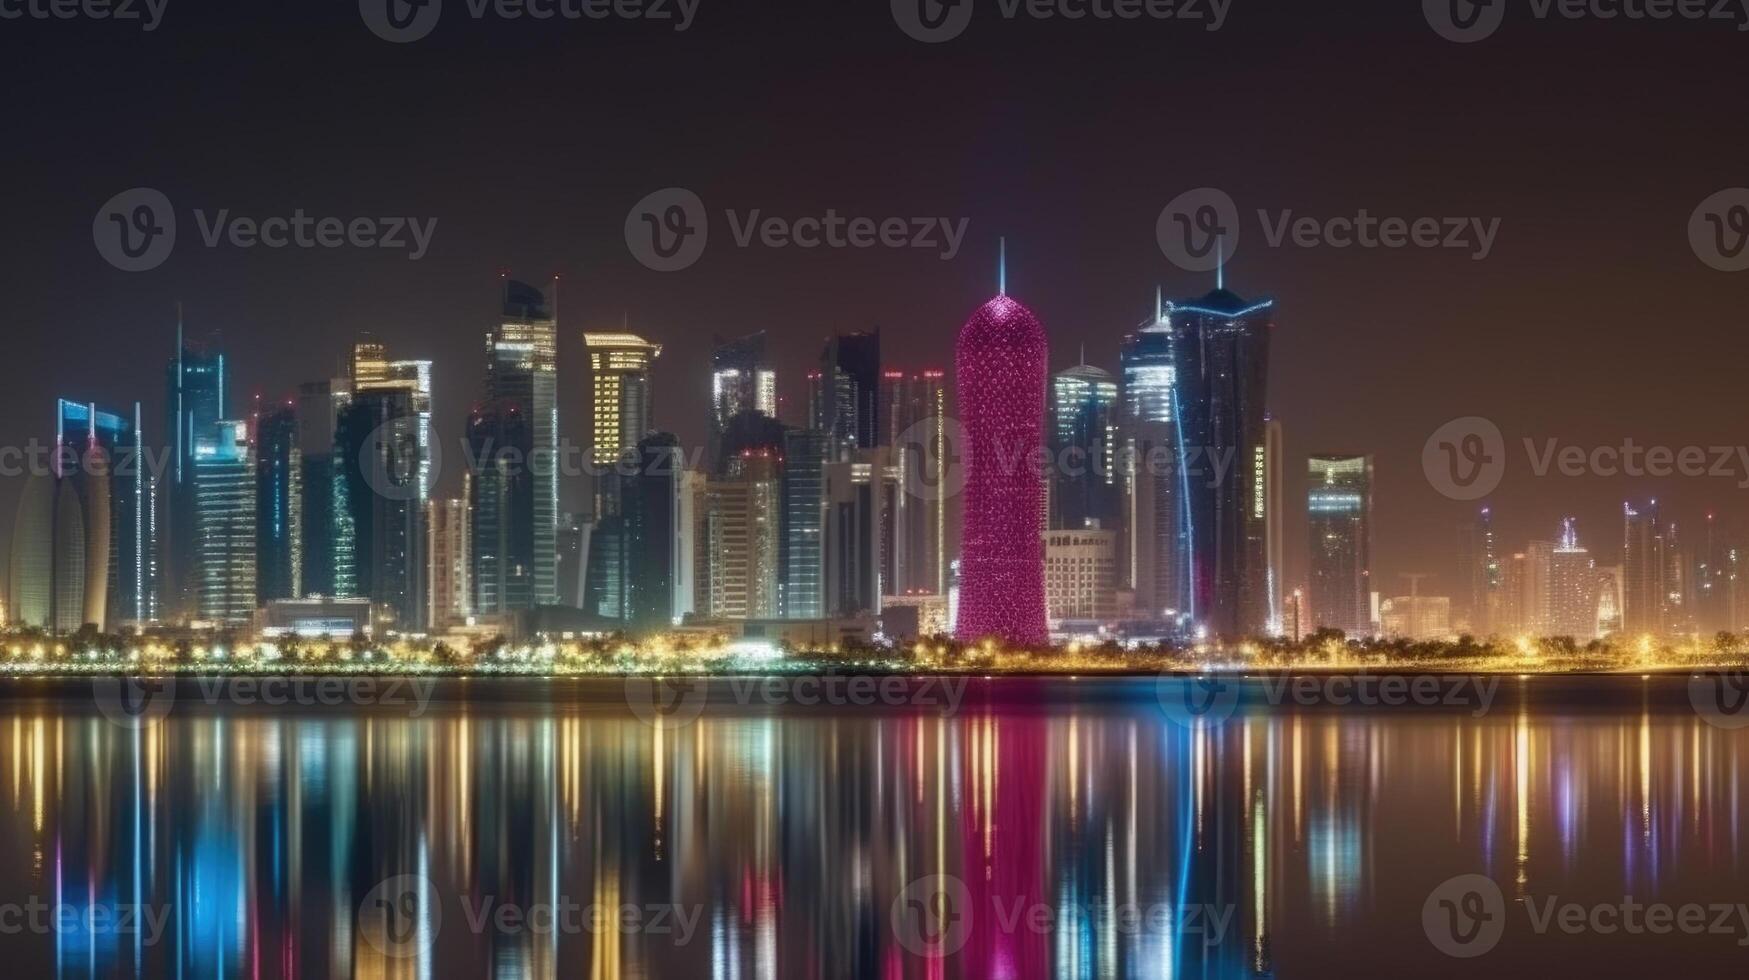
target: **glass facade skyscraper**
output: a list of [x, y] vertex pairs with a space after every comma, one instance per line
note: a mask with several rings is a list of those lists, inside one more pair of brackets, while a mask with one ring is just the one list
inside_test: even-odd
[[[558, 601], [558, 561], [557, 534], [559, 517], [557, 379], [557, 282], [553, 282], [552, 304], [539, 289], [507, 278], [503, 284], [501, 317], [488, 336], [485, 399], [496, 416], [508, 422], [515, 415], [514, 430], [527, 426], [519, 466], [528, 471], [529, 483], [514, 494], [491, 503], [511, 508], [504, 521], [494, 523], [499, 533], [508, 534], [509, 562], [504, 569], [512, 582], [526, 572], [530, 586], [526, 594], [513, 587], [493, 601], [511, 603], [509, 609], [524, 609], [532, 605], [555, 605]], [[496, 571], [489, 580], [476, 578], [476, 588], [493, 588], [487, 583], [499, 580]], [[513, 487], [501, 480], [492, 495]], [[501, 464], [505, 457], [493, 454]], [[527, 515], [516, 512], [526, 506]]]
[[225, 627], [243, 627], [252, 623], [257, 607], [256, 474], [246, 421], [221, 420], [213, 425], [208, 435], [196, 439], [192, 464], [199, 562], [198, 619]]
[[1188, 487], [1181, 465], [1177, 373], [1171, 325], [1162, 306], [1157, 305], [1156, 314], [1124, 339], [1120, 352], [1121, 394], [1120, 421], [1123, 523], [1124, 533], [1118, 553], [1123, 578], [1136, 595], [1137, 614], [1147, 620], [1165, 621], [1189, 615], [1190, 532], [1185, 504]]
[[1260, 635], [1270, 619], [1267, 550], [1266, 408], [1273, 302], [1248, 302], [1223, 287], [1199, 299], [1169, 304], [1166, 311], [1173, 349], [1176, 434], [1189, 545], [1189, 610], [1194, 621], [1215, 636], [1234, 638]]
[[810, 377], [810, 427], [826, 432], [832, 438], [832, 461], [844, 461], [857, 449], [869, 449], [880, 445], [883, 436], [881, 404], [881, 334], [877, 331], [833, 336], [821, 354], [820, 370]]
[[822, 431], [805, 429], [786, 432], [783, 446], [784, 468], [781, 485], [782, 511], [780, 614], [785, 618], [805, 620], [822, 618], [825, 614], [824, 587], [824, 559], [826, 492], [826, 468], [830, 450], [830, 438]]
[[194, 487], [194, 462], [197, 443], [216, 439], [213, 427], [230, 416], [228, 380], [225, 355], [215, 342], [199, 343], [186, 339], [179, 316], [176, 351], [167, 369], [165, 440], [170, 453], [162, 513], [165, 540], [162, 597], [164, 618], [183, 620], [197, 613], [197, 598], [202, 582]]
[[[98, 624], [110, 629], [123, 623], [144, 625], [159, 619], [159, 561], [156, 519], [157, 480], [149, 464], [142, 435], [142, 413], [138, 402], [126, 413], [106, 412], [95, 405], [62, 399], [57, 407], [57, 444], [67, 450], [72, 458], [85, 459], [94, 447], [100, 451], [107, 464], [103, 473], [81, 471], [77, 478], [85, 483], [99, 479], [106, 483], [101, 495], [107, 502], [108, 541], [104, 573], [105, 621]], [[91, 498], [91, 487], [82, 487], [82, 497]]]
[[304, 496], [301, 488], [304, 473], [299, 445], [299, 424], [295, 405], [274, 406], [258, 413], [256, 423], [257, 513], [257, 574], [259, 599], [265, 601], [301, 598], [304, 542], [302, 523]]
[[1309, 579], [1312, 626], [1341, 630], [1351, 638], [1371, 634], [1371, 521], [1373, 468], [1371, 456], [1312, 456], [1308, 462], [1309, 481], [1307, 503], [1310, 543]]
[[1119, 388], [1115, 379], [1104, 370], [1084, 364], [1056, 374], [1052, 382], [1049, 448], [1053, 459], [1049, 525], [1051, 530], [1115, 529], [1120, 521], [1120, 487], [1118, 469]]

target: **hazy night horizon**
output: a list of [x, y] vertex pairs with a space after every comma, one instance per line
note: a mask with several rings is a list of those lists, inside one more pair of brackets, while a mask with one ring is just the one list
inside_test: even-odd
[[0, 405], [0, 948], [30, 975], [1122, 977], [1543, 974], [1558, 967], [1623, 976], [1734, 963], [1749, 940], [1742, 782], [1749, 761], [1749, 411], [1733, 396], [1749, 344], [1749, 145], [1735, 97], [1749, 77], [1749, 0], [1357, 0], [1339, 7], [1272, 0], [363, 0], [259, 6], [200, 0], [0, 0], [6, 200], [0, 295], [11, 376]]

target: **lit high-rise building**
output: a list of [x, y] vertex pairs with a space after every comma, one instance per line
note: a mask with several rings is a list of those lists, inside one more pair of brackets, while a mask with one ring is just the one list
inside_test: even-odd
[[888, 466], [888, 452], [883, 449], [857, 451], [849, 461], [828, 464], [825, 469], [826, 501], [824, 561], [825, 565], [825, 612], [827, 616], [850, 616], [865, 613], [878, 613], [881, 607], [884, 546], [883, 530], [890, 526], [890, 482], [884, 479]]
[[417, 480], [420, 507], [430, 500], [433, 480], [432, 375], [433, 362], [429, 360], [389, 360], [386, 345], [367, 338], [355, 344], [351, 368], [351, 391], [402, 390], [409, 393], [417, 423], [415, 429], [421, 464]]
[[1052, 380], [1049, 448], [1053, 462], [1049, 525], [1051, 530], [1116, 529], [1120, 523], [1121, 489], [1118, 470], [1119, 386], [1109, 372], [1084, 364], [1056, 374]]
[[1623, 572], [1623, 629], [1628, 634], [1661, 636], [1668, 631], [1669, 573], [1669, 554], [1666, 546], [1669, 530], [1660, 520], [1657, 500], [1653, 500], [1642, 512], [1629, 503], [1624, 503]]
[[170, 453], [161, 511], [164, 543], [162, 568], [162, 613], [165, 618], [183, 622], [198, 612], [197, 601], [202, 580], [199, 533], [195, 522], [194, 457], [197, 441], [213, 439], [213, 426], [230, 415], [226, 358], [215, 342], [199, 343], [186, 339], [179, 311], [176, 351], [167, 368], [166, 418], [165, 441]]
[[1269, 610], [1264, 467], [1268, 370], [1274, 302], [1249, 302], [1222, 287], [1199, 299], [1167, 305], [1166, 313], [1173, 347], [1174, 400], [1181, 489], [1185, 490], [1191, 618], [1216, 636], [1235, 637], [1258, 635], [1267, 629]]
[[350, 388], [345, 378], [331, 381], [309, 382], [300, 386], [297, 407], [297, 447], [301, 470], [299, 480], [301, 545], [300, 596], [338, 597], [356, 595], [355, 536], [345, 517], [345, 489], [333, 455], [339, 411], [350, 401]]
[[1371, 633], [1371, 525], [1373, 469], [1371, 456], [1312, 456], [1308, 462], [1309, 483], [1307, 512], [1310, 535], [1309, 598], [1313, 627], [1337, 629], [1352, 637]]
[[338, 417], [335, 458], [345, 489], [343, 509], [356, 540], [356, 587], [351, 596], [367, 598], [405, 631], [418, 628], [426, 611], [423, 506], [418, 495], [421, 460], [413, 392], [404, 389], [380, 387], [355, 392]]
[[1175, 358], [1171, 327], [1164, 305], [1157, 298], [1155, 315], [1124, 339], [1120, 354], [1122, 392], [1121, 431], [1123, 442], [1123, 539], [1119, 550], [1123, 581], [1136, 595], [1137, 614], [1147, 620], [1164, 620], [1187, 615], [1190, 607], [1190, 531], [1186, 499], [1189, 491], [1187, 474], [1180, 465], [1180, 434]]
[[[473, 462], [471, 507], [473, 610], [478, 616], [499, 617], [532, 609], [535, 597], [536, 546], [539, 541], [534, 503], [538, 482], [526, 462], [534, 431], [519, 402], [488, 402], [471, 413], [468, 425], [469, 456]], [[554, 595], [552, 604], [558, 603], [556, 527], [553, 538]]]
[[786, 432], [783, 449], [784, 465], [781, 488], [782, 530], [780, 568], [781, 586], [780, 615], [788, 619], [811, 620], [826, 617], [825, 582], [826, 486], [830, 441], [825, 432], [804, 429]]
[[913, 373], [887, 372], [883, 378], [882, 415], [888, 432], [883, 443], [891, 448], [900, 491], [891, 515], [896, 528], [895, 573], [883, 584], [888, 595], [946, 594], [946, 571], [947, 493], [942, 483], [946, 451], [945, 373], [940, 370], [927, 370]]
[[687, 611], [678, 608], [676, 582], [690, 558], [690, 550], [684, 547], [684, 537], [692, 532], [688, 524], [690, 511], [682, 497], [685, 457], [676, 436], [660, 432], [648, 435], [639, 443], [636, 473], [622, 483], [621, 517], [624, 527], [625, 583], [627, 619], [635, 629], [666, 629]]
[[1048, 640], [1042, 539], [1038, 533], [1043, 517], [1043, 478], [1034, 468], [1009, 462], [1025, 459], [1045, 444], [1045, 409], [1048, 392], [1048, 340], [1043, 326], [1030, 310], [1007, 295], [1004, 269], [1000, 294], [973, 313], [959, 334], [956, 353], [957, 394], [967, 439], [967, 469], [956, 634], [961, 641], [976, 642], [992, 636], [1019, 645], [1041, 645]]
[[1055, 530], [1044, 532], [1045, 550], [1045, 577], [1048, 619], [1055, 630], [1067, 621], [1101, 624], [1110, 622], [1116, 614], [1117, 564], [1116, 560], [1118, 532], [1112, 530], [1085, 529], [1081, 530]]
[[767, 359], [765, 331], [733, 340], [717, 338], [712, 355], [712, 402], [710, 420], [709, 466], [714, 472], [720, 459], [723, 436], [731, 420], [743, 412], [756, 411], [774, 419], [778, 416], [776, 373]]
[[304, 469], [301, 455], [299, 421], [294, 404], [257, 408], [255, 446], [257, 481], [256, 503], [257, 565], [257, 592], [261, 602], [302, 598], [303, 551], [305, 540], [302, 526], [304, 498], [302, 484]]
[[589, 360], [591, 395], [591, 459], [597, 466], [610, 466], [635, 456], [639, 442], [653, 430], [653, 395], [651, 371], [663, 348], [631, 333], [584, 333], [583, 338]]
[[198, 618], [203, 621], [226, 627], [244, 627], [252, 623], [257, 607], [256, 473], [247, 421], [220, 420], [211, 427], [210, 434], [196, 438], [192, 464], [199, 563]]
[[[501, 315], [487, 337], [487, 370], [484, 400], [504, 420], [514, 414], [526, 428], [518, 468], [528, 471], [529, 483], [507, 498], [491, 501], [509, 508], [506, 519], [497, 525], [498, 530], [511, 534], [508, 545], [513, 554], [511, 576], [526, 574], [532, 587], [525, 597], [506, 595], [516, 609], [557, 604], [557, 535], [559, 518], [557, 372], [557, 280], [553, 281], [551, 306], [543, 292], [519, 281], [504, 279]], [[488, 454], [503, 463], [503, 444]], [[487, 588], [484, 578], [476, 576], [476, 589]], [[477, 485], [484, 502], [487, 488], [483, 482]], [[484, 528], [476, 520], [476, 534]]]
[[1497, 547], [1491, 507], [1482, 507], [1475, 520], [1460, 527], [1459, 566], [1470, 631], [1474, 636], [1486, 637], [1505, 630], [1502, 561]]
[[1560, 536], [1549, 557], [1548, 614], [1546, 631], [1549, 635], [1572, 637], [1581, 644], [1597, 637], [1599, 578], [1589, 552], [1579, 544], [1574, 518], [1565, 518], [1562, 524]]
[[1698, 626], [1703, 634], [1737, 630], [1737, 554], [1731, 543], [1730, 535], [1714, 514], [1708, 513], [1704, 522], [1694, 562], [1694, 600]]
[[833, 440], [833, 461], [843, 461], [858, 449], [870, 449], [880, 445], [884, 434], [880, 401], [881, 371], [881, 334], [876, 331], [833, 336], [828, 342], [821, 355], [820, 371], [810, 376], [810, 427], [826, 432]]
[[12, 531], [8, 581], [7, 609], [9, 624], [46, 629], [53, 628], [55, 621], [55, 509], [57, 502], [57, 480], [49, 474], [32, 473], [25, 477]]
[[768, 451], [748, 451], [731, 461], [727, 477], [709, 482], [707, 527], [709, 590], [709, 618], [721, 620], [769, 619], [778, 617], [778, 559], [780, 551], [780, 492], [777, 456]]
[[1272, 637], [1284, 634], [1285, 542], [1285, 475], [1284, 437], [1282, 423], [1272, 418], [1267, 422], [1263, 467], [1266, 515], [1266, 555], [1270, 618], [1267, 631]]
[[426, 550], [428, 593], [427, 625], [434, 631], [472, 616], [471, 557], [469, 551], [471, 542], [469, 492], [471, 477], [464, 482], [464, 496], [459, 499], [432, 500], [427, 505], [426, 527], [428, 538]]
[[[57, 443], [74, 459], [87, 460], [94, 449], [100, 453], [105, 465], [100, 468], [82, 467], [76, 480], [82, 500], [90, 500], [96, 492], [107, 500], [107, 555], [102, 596], [105, 616], [94, 623], [110, 630], [122, 624], [145, 625], [159, 620], [160, 608], [156, 507], [158, 483], [147, 456], [142, 436], [142, 410], [136, 402], [128, 412], [106, 412], [96, 405], [62, 399], [57, 407]], [[107, 485], [100, 490], [91, 484], [100, 481]]]

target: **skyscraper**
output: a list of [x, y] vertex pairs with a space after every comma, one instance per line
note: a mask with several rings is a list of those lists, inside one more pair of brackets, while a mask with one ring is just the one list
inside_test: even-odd
[[[473, 462], [471, 511], [474, 611], [478, 616], [499, 617], [531, 609], [535, 598], [536, 547], [539, 542], [534, 503], [538, 481], [526, 462], [533, 439], [533, 428], [519, 402], [494, 400], [473, 410], [468, 425], [469, 456]], [[557, 529], [551, 537], [554, 545], [553, 568], [557, 574]], [[557, 581], [555, 577], [553, 601], [557, 602]]]
[[1054, 485], [1051, 492], [1049, 527], [1054, 530], [1116, 529], [1119, 524], [1121, 490], [1118, 469], [1119, 386], [1113, 376], [1101, 369], [1084, 364], [1056, 374], [1052, 381], [1050, 436], [1048, 446], [1051, 452]]
[[878, 329], [871, 332], [838, 335], [831, 338], [822, 352], [819, 372], [810, 376], [810, 427], [829, 433], [832, 441], [834, 461], [843, 461], [855, 450], [873, 448], [881, 444], [883, 433], [880, 397], [881, 373], [881, 336]]
[[786, 432], [783, 452], [784, 466], [781, 487], [782, 526], [780, 566], [781, 583], [780, 614], [784, 618], [806, 620], [823, 618], [826, 614], [824, 551], [825, 544], [826, 476], [830, 446], [829, 436], [819, 430], [803, 429]]
[[1370, 456], [1312, 456], [1308, 463], [1310, 481], [1307, 510], [1310, 534], [1310, 607], [1313, 627], [1338, 629], [1353, 637], [1371, 633], [1371, 557], [1372, 461]]
[[142, 436], [142, 411], [137, 402], [125, 413], [103, 411], [96, 405], [62, 399], [57, 408], [57, 442], [70, 460], [94, 460], [94, 449], [103, 461], [103, 467], [81, 466], [75, 478], [82, 499], [89, 500], [99, 492], [107, 501], [107, 563], [103, 570], [105, 619], [93, 622], [108, 629], [124, 623], [147, 624], [159, 619], [159, 555], [157, 546], [156, 503], [157, 479], [149, 464]]
[[1491, 507], [1482, 507], [1474, 520], [1460, 527], [1459, 566], [1463, 588], [1461, 601], [1466, 602], [1470, 633], [1484, 638], [1503, 629], [1502, 562], [1497, 547]]
[[1548, 635], [1571, 637], [1582, 643], [1595, 638], [1598, 633], [1598, 591], [1600, 580], [1588, 551], [1579, 544], [1575, 520], [1567, 517], [1562, 523], [1560, 537], [1550, 556], [1548, 598]]
[[1187, 507], [1186, 533], [1189, 542], [1190, 612], [1194, 620], [1219, 636], [1240, 637], [1264, 632], [1269, 618], [1266, 535], [1266, 489], [1261, 471], [1265, 450], [1266, 402], [1271, 334], [1274, 330], [1272, 301], [1250, 303], [1222, 287], [1200, 299], [1170, 304], [1166, 310], [1173, 349], [1177, 444]]
[[471, 476], [464, 482], [464, 493], [462, 498], [433, 500], [428, 503], [426, 523], [428, 542], [426, 549], [428, 609], [425, 622], [434, 631], [454, 622], [462, 621], [472, 614], [471, 558], [469, 552], [471, 537], [469, 524], [470, 512], [469, 499]]
[[226, 358], [215, 342], [197, 343], [186, 339], [179, 310], [176, 351], [167, 368], [166, 423], [165, 436], [170, 455], [163, 515], [164, 547], [162, 602], [165, 617], [182, 621], [197, 613], [197, 596], [202, 583], [199, 532], [195, 522], [194, 459], [197, 440], [214, 440], [213, 426], [230, 415]]
[[682, 491], [684, 456], [676, 436], [659, 432], [648, 435], [639, 443], [636, 473], [622, 483], [621, 513], [625, 531], [625, 584], [627, 617], [632, 627], [645, 630], [666, 628], [674, 624], [678, 616], [674, 583], [690, 553], [683, 554], [682, 535], [691, 531], [684, 522]]
[[1695, 557], [1695, 603], [1698, 626], [1705, 633], [1737, 630], [1737, 558], [1729, 534], [1715, 514], [1709, 512], [1705, 519]]
[[767, 359], [765, 331], [732, 340], [716, 338], [712, 358], [712, 402], [710, 420], [709, 466], [714, 471], [720, 459], [723, 435], [731, 420], [744, 411], [757, 411], [776, 420], [778, 415], [776, 374]]
[[1040, 645], [1048, 640], [1044, 578], [1043, 543], [1038, 532], [1042, 516], [1042, 480], [1037, 471], [1021, 462], [1044, 445], [1048, 342], [1044, 327], [1029, 309], [1007, 296], [1005, 268], [998, 295], [973, 314], [959, 334], [956, 355], [958, 398], [967, 438], [967, 479], [956, 636], [970, 643], [994, 636], [1015, 644]]
[[610, 467], [622, 461], [635, 458], [639, 442], [653, 430], [653, 395], [651, 371], [663, 348], [631, 333], [584, 333], [583, 338], [589, 359], [591, 395], [591, 461], [598, 466]]
[[900, 490], [892, 515], [899, 545], [895, 576], [884, 585], [888, 594], [946, 594], [946, 510], [948, 493], [942, 482], [946, 451], [945, 373], [936, 369], [912, 373], [889, 372], [884, 376], [882, 402], [887, 434], [883, 442], [891, 447]]
[[258, 410], [256, 424], [257, 513], [256, 517], [258, 594], [261, 601], [301, 598], [304, 538], [302, 524], [304, 497], [302, 490], [303, 468], [299, 443], [299, 423], [295, 406], [288, 404]]
[[300, 386], [297, 408], [297, 447], [301, 472], [299, 477], [301, 549], [300, 596], [346, 597], [356, 593], [355, 529], [351, 528], [344, 505], [345, 490], [333, 455], [339, 411], [350, 401], [349, 386], [345, 378], [332, 381], [310, 382]]
[[251, 624], [257, 607], [256, 474], [246, 421], [221, 420], [195, 442], [193, 464], [193, 488], [196, 500], [195, 527], [197, 531], [199, 563], [198, 615], [201, 620], [225, 627], [241, 627]]
[[778, 562], [780, 534], [778, 460], [773, 452], [749, 450], [730, 462], [728, 477], [712, 480], [707, 488], [708, 510], [707, 527], [710, 618], [724, 620], [767, 619], [778, 616]]
[[356, 596], [367, 598], [405, 630], [417, 629], [425, 612], [423, 508], [419, 498], [420, 452], [418, 442], [418, 419], [411, 390], [381, 387], [355, 392], [337, 420], [335, 460], [345, 487], [344, 509], [356, 538]]
[[418, 502], [421, 507], [429, 501], [433, 483], [432, 372], [433, 363], [429, 360], [389, 360], [387, 346], [367, 337], [355, 343], [351, 367], [351, 390], [355, 392], [378, 390], [400, 390], [408, 392], [416, 423], [414, 430], [419, 451], [420, 467], [417, 478]]
[[[531, 587], [526, 596], [504, 595], [514, 609], [557, 604], [557, 531], [559, 518], [557, 380], [557, 280], [551, 307], [542, 292], [519, 281], [504, 279], [501, 317], [487, 337], [487, 374], [484, 394], [494, 416], [507, 421], [515, 414], [526, 428], [519, 466], [529, 471], [530, 485], [513, 496], [498, 500], [499, 487], [493, 488], [490, 499], [484, 482], [479, 484], [483, 506], [488, 499], [511, 508], [508, 519], [497, 524], [497, 531], [513, 535], [507, 542], [515, 557], [511, 573], [528, 575]], [[501, 442], [488, 454], [502, 464], [506, 445]], [[476, 578], [476, 588], [487, 588], [484, 578]], [[476, 534], [485, 528], [476, 520]], [[526, 515], [516, 511], [526, 506]]]
[[1123, 473], [1124, 533], [1119, 552], [1123, 580], [1136, 594], [1137, 613], [1147, 620], [1161, 620], [1188, 615], [1190, 608], [1190, 538], [1187, 473], [1181, 464], [1179, 396], [1171, 322], [1157, 297], [1155, 314], [1124, 339], [1120, 354], [1122, 390], [1121, 428]]
[[1279, 420], [1271, 418], [1267, 423], [1263, 475], [1265, 483], [1267, 576], [1270, 614], [1268, 633], [1274, 637], [1284, 634], [1285, 544], [1284, 506], [1285, 492], [1284, 478], [1285, 466], [1283, 426]]
[[825, 538], [825, 613], [829, 616], [852, 616], [864, 613], [878, 613], [881, 607], [884, 546], [883, 530], [889, 526], [891, 494], [883, 493], [883, 476], [887, 468], [887, 450], [858, 450], [849, 461], [828, 464], [825, 469], [826, 497]]
[[1627, 634], [1661, 636], [1668, 630], [1669, 558], [1666, 548], [1668, 529], [1660, 520], [1657, 500], [1653, 500], [1643, 512], [1624, 502], [1623, 573], [1623, 629]]

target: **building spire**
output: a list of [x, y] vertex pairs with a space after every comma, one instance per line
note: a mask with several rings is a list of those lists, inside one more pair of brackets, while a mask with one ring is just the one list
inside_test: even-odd
[[1006, 285], [1007, 280], [1006, 271], [1006, 239], [1004, 235], [999, 240], [999, 295], [1007, 296]]
[[1156, 289], [1156, 317], [1155, 324], [1158, 325], [1164, 318], [1163, 288], [1157, 284]]
[[1217, 290], [1224, 290], [1224, 264], [1225, 260], [1224, 243], [1224, 235], [1222, 236], [1217, 236], [1218, 258], [1217, 265]]

